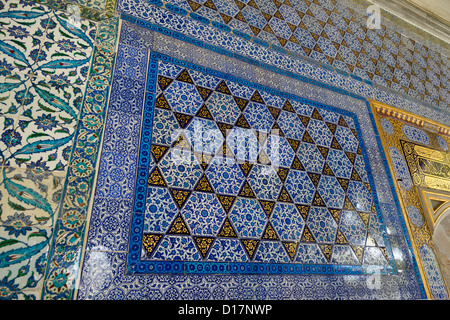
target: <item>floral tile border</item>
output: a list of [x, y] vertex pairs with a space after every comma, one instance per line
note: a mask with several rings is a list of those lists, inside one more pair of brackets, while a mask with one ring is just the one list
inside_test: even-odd
[[88, 206], [91, 196], [95, 175], [95, 169], [98, 159], [99, 150], [106, 114], [106, 106], [109, 94], [113, 67], [116, 54], [116, 45], [119, 23], [118, 17], [99, 22], [97, 36], [94, 46], [93, 59], [91, 64], [83, 106], [81, 110], [80, 121], [75, 134], [74, 147], [69, 163], [67, 177], [62, 198], [62, 205], [55, 228], [49, 255], [52, 259], [48, 263], [45, 275], [45, 281], [42, 293], [42, 299], [73, 299], [73, 291], [78, 273], [79, 260], [81, 255], [88, 210]]
[[[0, 62], [0, 130], [0, 168], [1, 172], [0, 201], [0, 269], [0, 299], [38, 299], [44, 283], [48, 256], [55, 232], [55, 226], [62, 222], [73, 227], [77, 224], [72, 215], [60, 214], [62, 199], [67, 199], [64, 190], [69, 157], [74, 146], [74, 136], [80, 133], [77, 123], [79, 119], [97, 29], [97, 23], [81, 18], [79, 28], [71, 28], [69, 14], [32, 1], [1, 1], [0, 50], [2, 54]], [[81, 121], [87, 127], [95, 125], [91, 118], [84, 117]], [[73, 255], [69, 251], [61, 257], [67, 261], [73, 260]], [[79, 189], [88, 188], [88, 184], [79, 184]], [[88, 148], [84, 148], [85, 154], [93, 151]]]

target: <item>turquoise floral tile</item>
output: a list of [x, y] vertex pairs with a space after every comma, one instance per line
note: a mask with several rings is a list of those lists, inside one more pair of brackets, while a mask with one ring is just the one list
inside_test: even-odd
[[[64, 172], [51, 171], [45, 170], [41, 163], [37, 162], [36, 164], [25, 169], [21, 168], [2, 167], [2, 185], [0, 188], [0, 204], [2, 209], [1, 224], [5, 226], [7, 220], [11, 220], [16, 214], [23, 214], [32, 225], [49, 227], [53, 226], [56, 220], [57, 212], [60, 206], [61, 195], [64, 183], [65, 176]], [[22, 230], [15, 230], [12, 225], [10, 235], [27, 234], [26, 228]]]
[[2, 277], [0, 288], [4, 299], [29, 299], [28, 294], [21, 291], [39, 291], [42, 285], [53, 229], [59, 209], [65, 174], [46, 171], [37, 166], [33, 168], [25, 169], [2, 167], [2, 185], [0, 189], [0, 206], [1, 210], [0, 225], [0, 265]]
[[[78, 222], [74, 214], [60, 214], [63, 190], [70, 156], [81, 110], [97, 28], [95, 23], [81, 18], [78, 28], [70, 25], [67, 15], [31, 1], [0, 2], [0, 91], [0, 205], [0, 291], [5, 299], [40, 299], [43, 286], [47, 259], [57, 221], [73, 229]], [[63, 254], [64, 261], [74, 260], [70, 252]], [[93, 118], [87, 117], [81, 122], [91, 124]], [[86, 155], [90, 152], [86, 146]], [[79, 189], [84, 189], [81, 183]]]
[[[21, 233], [17, 236], [11, 236], [9, 230], [8, 225], [2, 225], [0, 228], [0, 238], [4, 246], [0, 253], [2, 260], [2, 274], [0, 282], [0, 299], [13, 300], [20, 300], [35, 299], [40, 296], [40, 291], [42, 286], [49, 246], [48, 242], [44, 235], [51, 235], [51, 229], [33, 227], [29, 227], [26, 234]], [[11, 224], [20, 225], [25, 225], [28, 223], [27, 216], [19, 214], [11, 218]], [[39, 251], [33, 255], [27, 258], [26, 253], [34, 249]]]

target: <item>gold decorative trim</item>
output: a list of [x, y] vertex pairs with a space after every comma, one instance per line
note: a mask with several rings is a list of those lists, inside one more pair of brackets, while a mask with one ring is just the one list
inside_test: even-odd
[[[415, 206], [420, 210], [422, 215], [427, 216], [422, 212], [424, 211], [420, 201], [419, 194], [415, 187], [408, 190], [401, 188], [398, 182], [395, 178], [395, 172], [389, 152], [389, 147], [394, 147], [402, 151], [400, 140], [406, 138], [401, 128], [404, 123], [412, 124], [425, 130], [450, 137], [450, 127], [444, 125], [436, 122], [374, 100], [369, 99], [372, 112], [374, 116], [377, 129], [379, 133], [384, 152], [388, 161], [389, 170], [394, 178], [393, 182], [400, 205], [402, 213], [411, 242], [412, 247], [424, 285], [425, 291], [429, 299], [434, 299], [431, 291], [420, 255], [419, 248], [425, 244], [434, 250], [434, 244], [432, 240], [428, 220], [420, 227], [415, 226], [409, 219], [406, 208], [411, 205]], [[390, 118], [394, 120], [393, 126], [394, 130], [394, 134], [385, 134], [381, 126], [380, 117]], [[450, 292], [444, 279], [448, 297]]]
[[437, 190], [428, 188], [424, 188], [418, 187], [417, 189], [423, 208], [426, 208], [426, 215], [427, 220], [431, 233], [434, 233], [435, 227], [437, 223], [443, 212], [447, 210], [450, 206], [450, 192], [446, 191]]
[[421, 117], [407, 111], [390, 106], [372, 99], [368, 99], [373, 109], [379, 114], [388, 117], [406, 122], [420, 127], [428, 131], [432, 132], [450, 137], [450, 127], [447, 126], [432, 120]]

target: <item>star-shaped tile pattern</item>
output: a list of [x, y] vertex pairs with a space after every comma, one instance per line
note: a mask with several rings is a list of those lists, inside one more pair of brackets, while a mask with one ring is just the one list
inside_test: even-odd
[[[147, 205], [145, 213], [145, 227], [142, 247], [144, 260], [170, 260], [170, 251], [174, 254], [174, 258], [186, 261], [259, 263], [343, 263], [352, 257], [352, 264], [362, 264], [364, 251], [368, 247], [378, 248], [385, 253], [386, 242], [375, 232], [369, 239], [367, 230], [380, 230], [366, 163], [359, 141], [356, 116], [300, 98], [287, 99], [260, 86], [243, 85], [232, 79], [227, 79], [165, 62], [161, 62], [157, 77], [159, 89], [155, 98], [155, 105], [151, 151], [154, 164], [149, 172]], [[170, 101], [174, 93], [180, 97], [186, 96], [186, 104]], [[315, 8], [315, 14], [324, 20], [326, 12]], [[252, 7], [258, 2], [252, 0], [246, 5]], [[267, 9], [279, 11], [276, 7]]]
[[367, 24], [367, 17], [361, 15], [352, 8], [347, 7], [335, 0], [308, 0], [304, 1], [280, 0], [259, 1], [253, 0], [167, 0], [167, 2], [193, 12], [209, 20], [219, 23], [252, 37], [306, 56], [368, 81], [384, 86], [444, 109], [448, 110], [448, 86], [450, 74], [448, 72], [448, 57], [381, 24], [380, 29], [368, 29]]

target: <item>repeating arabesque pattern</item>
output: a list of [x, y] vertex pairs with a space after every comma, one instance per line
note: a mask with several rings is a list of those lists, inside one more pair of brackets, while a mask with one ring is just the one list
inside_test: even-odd
[[[43, 284], [49, 246], [58, 216], [65, 178], [82, 103], [97, 26], [88, 20], [79, 20], [76, 28], [72, 25], [68, 15], [37, 4], [31, 0], [18, 2], [2, 1], [0, 5], [0, 49], [2, 56], [0, 63], [0, 115], [1, 119], [0, 158], [2, 176], [0, 188], [1, 215], [0, 226], [0, 254], [2, 298], [15, 299], [27, 299], [38, 298]], [[74, 220], [67, 219], [63, 222], [72, 227]], [[68, 251], [64, 259], [72, 259]], [[92, 118], [83, 120], [91, 123]]]
[[254, 0], [246, 1], [210, 0], [206, 1], [186, 0], [153, 1], [154, 3], [177, 13], [214, 26], [222, 30], [228, 31], [254, 42], [283, 52], [302, 55], [337, 69], [341, 72], [352, 74], [356, 77], [394, 90], [448, 111], [449, 98], [448, 91], [448, 57], [410, 38], [391, 28], [387, 28], [382, 17], [380, 28], [371, 29], [367, 27], [367, 16], [335, 0], [310, 0], [260, 1]]
[[[118, 19], [101, 22], [96, 26], [82, 19], [85, 33], [76, 32], [68, 23], [68, 16], [30, 1], [22, 1], [18, 3], [2, 2], [0, 31], [9, 37], [10, 41], [1, 40], [5, 59], [1, 60], [2, 107], [3, 133], [10, 129], [1, 142], [2, 159], [8, 159], [8, 163], [2, 161], [3, 183], [1, 191], [2, 205], [1, 258], [7, 272], [0, 280], [1, 293], [3, 298], [39, 298], [41, 287], [44, 291], [43, 298], [73, 298], [74, 282], [77, 275], [86, 222], [87, 206], [93, 185], [94, 167], [96, 162], [114, 61]], [[119, 200], [98, 198], [91, 225], [94, 235], [89, 241], [90, 245], [97, 243], [110, 252], [87, 251], [85, 258], [85, 273], [79, 298], [203, 298], [300, 298], [321, 296], [332, 298], [341, 296], [367, 298], [374, 294], [378, 297], [418, 297], [420, 288], [415, 284], [414, 276], [408, 274], [407, 286], [398, 286], [395, 279], [384, 279], [382, 291], [376, 293], [367, 289], [364, 277], [348, 280], [327, 276], [283, 277], [211, 277], [149, 277], [139, 280], [132, 277], [122, 277], [127, 259], [120, 251], [126, 250], [131, 203], [121, 194]], [[108, 117], [109, 128], [116, 128], [106, 135], [104, 149], [121, 153], [137, 148], [136, 139], [135, 126], [124, 125], [123, 113], [111, 110]], [[126, 28], [122, 33], [123, 38], [131, 47], [138, 47], [147, 42]], [[305, 245], [298, 250], [316, 264], [317, 253]], [[397, 226], [395, 209], [385, 204], [382, 209]], [[140, 122], [140, 117], [132, 112], [126, 114], [127, 120]], [[237, 244], [221, 242], [212, 249], [221, 252], [218, 246], [229, 247]], [[411, 271], [414, 263], [404, 260], [402, 266]], [[53, 7], [66, 9], [66, 4], [48, 3]], [[94, 2], [95, 9], [103, 9], [106, 4]], [[285, 17], [290, 9], [285, 6], [279, 10]], [[136, 73], [135, 66], [128, 66], [128, 72]], [[84, 103], [82, 98], [86, 82], [88, 83]], [[278, 21], [274, 18], [270, 28], [276, 28]], [[90, 69], [87, 57], [94, 56]], [[82, 118], [77, 129], [74, 119]], [[125, 141], [118, 141], [115, 137], [126, 137]], [[68, 170], [66, 188], [62, 188]], [[396, 244], [405, 243], [400, 239], [395, 239]], [[99, 30], [94, 42], [94, 29]], [[311, 8], [315, 15], [321, 10]], [[51, 262], [47, 265], [47, 251]], [[71, 144], [75, 150], [70, 156]], [[102, 16], [94, 12], [92, 17]], [[295, 18], [290, 23], [299, 23]], [[121, 61], [119, 66], [127, 68]], [[48, 250], [50, 241], [54, 245]], [[53, 22], [57, 28], [52, 31]]]
[[[337, 275], [287, 276], [245, 275], [239, 276], [193, 275], [149, 275], [135, 276], [128, 273], [134, 268], [127, 261], [126, 251], [129, 245], [128, 239], [135, 239], [136, 228], [130, 231], [129, 226], [134, 204], [127, 197], [110, 189], [102, 187], [97, 189], [83, 264], [78, 299], [175, 299], [186, 298], [197, 299], [270, 298], [274, 299], [355, 297], [363, 298], [388, 297], [406, 298], [423, 296], [414, 260], [400, 259], [403, 272], [397, 277], [382, 278], [382, 289], [371, 291], [366, 285], [366, 278], [358, 275], [352, 280]], [[152, 42], [157, 35], [148, 30], [123, 22], [120, 47], [132, 46], [146, 52], [149, 46], [155, 46], [164, 52], [182, 56], [193, 49], [190, 45], [174, 39], [171, 44], [164, 38], [160, 43]], [[144, 109], [143, 126], [150, 125], [153, 101], [162, 91], [155, 76], [150, 76], [147, 81], [147, 92], [137, 95], [146, 82], [140, 82], [125, 94], [132, 103], [115, 102], [110, 104], [110, 114], [115, 120], [120, 114], [129, 116], [141, 108], [138, 101], [147, 97], [148, 105]], [[175, 141], [164, 140], [159, 150], [150, 147], [150, 138], [144, 134], [141, 147], [148, 151], [149, 159], [138, 159], [136, 180], [146, 184], [149, 171], [153, 171], [156, 164], [151, 153], [163, 162], [165, 149]], [[173, 251], [179, 259], [201, 259], [197, 246], [204, 248], [208, 241], [197, 243], [192, 240], [168, 236], [163, 247], [157, 251], [158, 257], [166, 256], [165, 249], [173, 245], [173, 249], [185, 246], [187, 251]], [[237, 239], [223, 238], [210, 249], [210, 256], [219, 259], [235, 258], [244, 261], [248, 256]], [[303, 244], [298, 247], [300, 259], [313, 264], [326, 262], [319, 248]], [[390, 226], [400, 234], [404, 231], [398, 217], [395, 205], [383, 203], [381, 209]], [[161, 224], [156, 226], [148, 219], [147, 227], [153, 233], [166, 228], [176, 215], [177, 204], [173, 202], [169, 206], [174, 210], [161, 215]], [[152, 192], [159, 191], [161, 198], [182, 201], [187, 198], [181, 192], [174, 194], [156, 186], [148, 189]], [[144, 196], [135, 197], [139, 213], [148, 207], [150, 217], [160, 210], [150, 202], [146, 205]], [[336, 245], [335, 256], [340, 263], [354, 263], [345, 247]], [[348, 100], [340, 92], [332, 95], [339, 105], [351, 110], [357, 105], [356, 101]], [[115, 135], [114, 130], [122, 131], [123, 125], [113, 126], [113, 122], [108, 122], [106, 141], [110, 141], [103, 147], [109, 150], [114, 146], [107, 135]], [[200, 77], [198, 71], [190, 70], [205, 87], [213, 88], [217, 86], [213, 78], [206, 75]], [[405, 252], [407, 244], [401, 236], [393, 236], [393, 241], [399, 252]], [[166, 68], [166, 76], [177, 77], [186, 65]], [[152, 247], [162, 238], [149, 234], [144, 240], [144, 246]], [[214, 60], [208, 51], [198, 51], [196, 58], [200, 61]], [[116, 176], [115, 167], [105, 167], [99, 174], [106, 177]], [[131, 149], [117, 153], [132, 161], [138, 151]], [[134, 240], [131, 255], [141, 256], [141, 242]], [[125, 68], [136, 59], [129, 57], [119, 61], [115, 68]], [[246, 86], [234, 86], [240, 96], [250, 99], [252, 93], [242, 89]], [[171, 224], [178, 233], [189, 232], [184, 223]], [[167, 126], [183, 123], [187, 125], [186, 117], [174, 117]], [[282, 257], [284, 247], [272, 247], [272, 257]], [[358, 231], [349, 237], [352, 244], [358, 244], [361, 239]], [[383, 188], [379, 192], [387, 202], [389, 186], [382, 184]], [[370, 218], [370, 225], [376, 229], [379, 222], [373, 214]], [[376, 147], [376, 138], [370, 135], [363, 139]], [[343, 228], [352, 218], [351, 213], [344, 213]], [[368, 249], [369, 262], [381, 258]], [[221, 248], [228, 252], [234, 248], [237, 252], [232, 255], [220, 254]], [[141, 223], [143, 216], [135, 217], [132, 222], [137, 226]], [[384, 241], [376, 231], [374, 240], [380, 244]], [[315, 87], [319, 101], [323, 100], [320, 87]], [[310, 84], [295, 83], [307, 92]], [[366, 119], [365, 129], [371, 131], [370, 121]], [[174, 270], [182, 271], [182, 266], [175, 263]], [[148, 182], [158, 183], [157, 174]], [[155, 110], [164, 103], [158, 99]], [[259, 255], [257, 259], [269, 259], [269, 256]], [[357, 193], [356, 197], [365, 198], [363, 193]], [[333, 121], [331, 115], [324, 116], [329, 121]], [[283, 107], [273, 99], [271, 103]], [[164, 132], [164, 123], [158, 129]], [[233, 232], [228, 225], [224, 230]], [[130, 129], [126, 141], [133, 133]], [[156, 95], [149, 94], [152, 90], [156, 90]], [[407, 285], [399, 286], [398, 280]], [[139, 194], [144, 191], [138, 186]], [[357, 107], [357, 112], [365, 113]], [[365, 229], [361, 225], [355, 229]], [[153, 69], [157, 65], [151, 62]], [[377, 163], [376, 170], [381, 170]], [[321, 225], [317, 223], [318, 230]]]
[[73, 279], [73, 265], [79, 258], [87, 206], [92, 185], [102, 123], [114, 56], [115, 30], [117, 19], [111, 22], [98, 24], [31, 1], [1, 1], [0, 6], [0, 49], [3, 55], [0, 61], [1, 123], [0, 155], [2, 176], [0, 190], [1, 211], [0, 250], [2, 299], [39, 299], [43, 290], [52, 298], [57, 296], [69, 298]]

